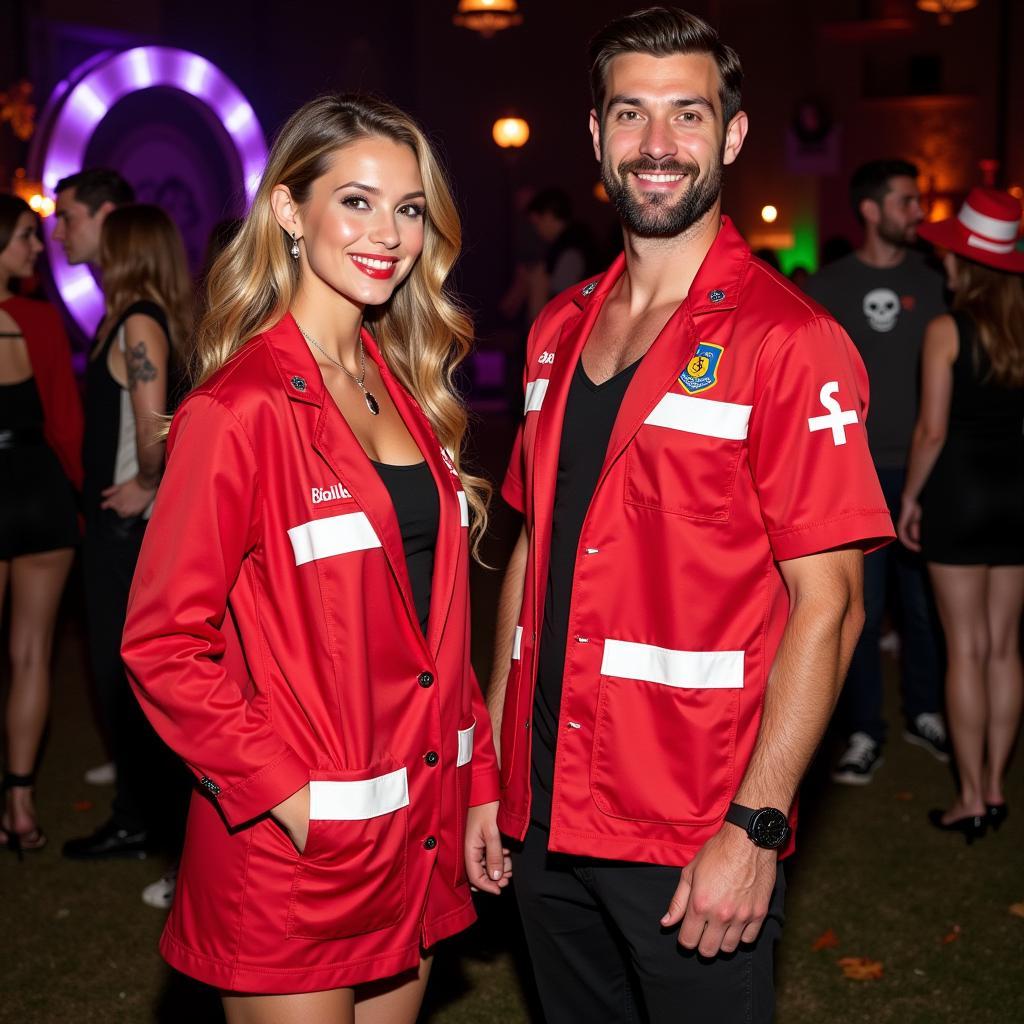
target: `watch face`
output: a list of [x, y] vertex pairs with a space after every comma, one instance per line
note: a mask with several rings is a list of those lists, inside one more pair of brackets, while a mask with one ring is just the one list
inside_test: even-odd
[[788, 822], [784, 814], [775, 808], [765, 808], [758, 811], [751, 822], [750, 831], [751, 838], [758, 846], [769, 849], [776, 849], [784, 844], [789, 834]]

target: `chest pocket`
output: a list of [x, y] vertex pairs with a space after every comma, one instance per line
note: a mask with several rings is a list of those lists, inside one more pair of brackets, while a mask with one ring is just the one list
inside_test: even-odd
[[729, 519], [738, 467], [745, 448], [751, 406], [694, 397], [672, 391], [665, 395], [647, 418], [627, 451], [625, 493], [626, 502], [692, 518], [724, 522]]

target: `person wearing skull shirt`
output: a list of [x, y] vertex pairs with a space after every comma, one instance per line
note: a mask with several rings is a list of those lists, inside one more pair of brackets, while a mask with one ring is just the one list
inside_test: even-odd
[[[833, 314], [854, 341], [868, 370], [871, 396], [871, 416], [867, 426], [869, 447], [894, 520], [898, 515], [908, 452], [917, 412], [917, 375], [922, 342], [928, 321], [946, 311], [942, 278], [913, 247], [923, 215], [915, 165], [891, 158], [863, 164], [853, 175], [850, 187], [851, 205], [865, 232], [861, 247], [809, 278], [804, 290]], [[905, 738], [929, 751], [941, 761], [948, 761], [948, 742], [941, 707], [942, 677], [938, 631], [928, 595], [924, 563], [898, 543], [870, 554], [865, 561], [865, 625], [845, 682], [838, 718], [849, 739], [832, 775], [835, 781], [848, 784], [868, 784], [881, 761], [886, 728], [882, 716], [882, 674], [879, 644], [890, 570], [895, 572], [902, 616], [901, 677]]]

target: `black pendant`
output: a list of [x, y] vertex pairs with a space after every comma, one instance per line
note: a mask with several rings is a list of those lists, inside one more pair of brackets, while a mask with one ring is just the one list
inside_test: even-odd
[[375, 416], [379, 415], [380, 409], [379, 405], [373, 394], [368, 391], [364, 390], [364, 398], [368, 409], [371, 414]]

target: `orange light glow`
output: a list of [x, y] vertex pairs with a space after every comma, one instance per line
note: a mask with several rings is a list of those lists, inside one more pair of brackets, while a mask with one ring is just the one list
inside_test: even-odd
[[598, 181], [594, 186], [593, 191], [593, 196], [599, 201], [603, 203], [610, 203], [610, 198], [602, 181]]
[[935, 198], [931, 204], [928, 213], [928, 217], [929, 221], [939, 221], [952, 217], [954, 212], [952, 203], [949, 199], [941, 198]]
[[456, 26], [468, 28], [478, 32], [486, 38], [493, 36], [496, 32], [506, 28], [517, 26], [522, 23], [522, 15], [518, 12], [516, 0], [460, 0], [457, 11], [453, 18], [453, 22]]
[[27, 200], [29, 207], [42, 218], [47, 218], [53, 215], [55, 211], [55, 201], [51, 198], [36, 192]]
[[530, 129], [528, 123], [523, 118], [507, 117], [496, 120], [492, 129], [492, 136], [496, 144], [503, 148], [520, 148], [527, 142], [530, 136]]

